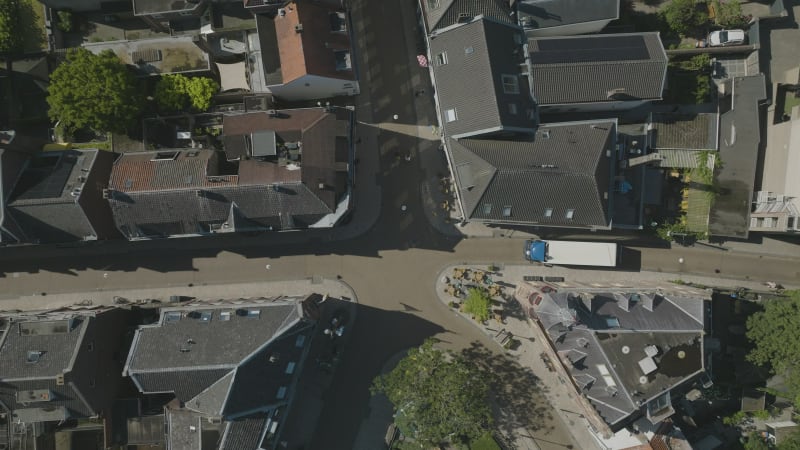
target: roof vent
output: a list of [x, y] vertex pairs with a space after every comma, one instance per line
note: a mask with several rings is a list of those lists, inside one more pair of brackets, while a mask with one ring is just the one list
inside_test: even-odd
[[626, 355], [630, 353], [630, 347], [628, 346], [624, 346], [621, 348], [621, 352]]
[[58, 386], [62, 386], [65, 384], [65, 380], [63, 372], [62, 374], [57, 374], [56, 379], [56, 385]]
[[648, 381], [648, 377], [643, 375], [639, 377], [639, 383], [642, 384], [646, 384]]
[[550, 137], [550, 130], [544, 129], [546, 130], [541, 130], [541, 132], [540, 134], [542, 139], [549, 139]]
[[466, 23], [470, 22], [473, 16], [467, 13], [461, 13], [458, 15], [457, 22], [460, 23]]
[[275, 352], [269, 356], [269, 362], [271, 363], [275, 363], [279, 361], [280, 357], [279, 353]]
[[299, 23], [295, 25], [295, 30], [298, 34], [299, 33], [303, 31], [303, 27], [302, 23]]
[[325, 184], [321, 182], [318, 185], [318, 189], [320, 190], [324, 190], [325, 188]]
[[267, 109], [267, 114], [271, 117], [277, 117], [277, 110], [273, 109], [269, 109], [268, 111]]
[[286, 15], [286, 10], [283, 8], [279, 8], [277, 12], [278, 12], [278, 16], [283, 17]]
[[607, 92], [607, 99], [613, 99], [619, 95], [625, 93], [625, 88], [616, 88], [608, 91]]
[[113, 194], [111, 189], [103, 189], [102, 192], [102, 198], [105, 199], [109, 199], [113, 198]]
[[26, 359], [28, 363], [35, 363], [39, 362], [44, 353], [43, 351], [37, 350], [31, 350], [33, 351], [28, 351], [27, 354]]

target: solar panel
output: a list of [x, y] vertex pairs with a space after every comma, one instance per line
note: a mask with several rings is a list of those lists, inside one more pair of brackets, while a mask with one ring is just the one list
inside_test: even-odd
[[537, 49], [530, 53], [534, 64], [547, 64], [589, 62], [622, 61], [642, 60], [649, 59], [650, 55], [643, 36], [638, 35], [630, 36], [611, 36], [579, 38], [546, 39], [535, 41]]

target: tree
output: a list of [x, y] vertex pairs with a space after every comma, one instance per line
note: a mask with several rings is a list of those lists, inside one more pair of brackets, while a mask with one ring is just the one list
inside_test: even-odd
[[373, 394], [380, 393], [385, 394], [394, 406], [396, 422], [405, 435], [416, 440], [421, 445], [431, 447], [448, 442], [463, 443], [478, 438], [488, 431], [492, 421], [491, 412], [488, 402], [488, 383], [482, 374], [458, 356], [433, 348], [433, 341], [429, 339], [421, 347], [410, 350], [391, 372], [375, 378], [371, 390]]
[[212, 79], [205, 77], [197, 77], [189, 78], [179, 74], [163, 75], [156, 84], [155, 93], [155, 98], [160, 109], [167, 111], [179, 111], [185, 109], [189, 106], [198, 111], [206, 111], [211, 105], [211, 100], [213, 96], [219, 89], [218, 83]]
[[800, 290], [797, 291], [787, 291], [788, 299], [774, 300], [766, 303], [763, 311], [758, 312], [750, 316], [747, 321], [747, 337], [754, 343], [754, 347], [747, 356], [748, 360], [759, 365], [769, 365], [774, 373], [787, 375], [787, 388], [796, 405], [800, 405]]
[[671, 0], [661, 12], [665, 20], [671, 29], [684, 36], [691, 28], [704, 24], [708, 19], [707, 13], [698, 10], [696, 0]]
[[134, 123], [141, 111], [142, 101], [136, 78], [111, 50], [96, 55], [83, 48], [69, 50], [64, 62], [59, 65], [50, 77], [49, 94], [47, 100], [50, 107], [49, 114], [52, 119], [59, 120], [68, 129], [90, 128], [97, 131], [109, 131], [123, 133]]
[[0, 53], [15, 53], [21, 51], [24, 44], [23, 33], [19, 26], [20, 23], [21, 7], [19, 0], [0, 0]]
[[750, 17], [743, 15], [741, 4], [739, 0], [732, 0], [724, 1], [714, 0], [713, 5], [715, 12], [715, 23], [725, 28], [742, 28], [748, 24]]
[[479, 322], [483, 322], [489, 319], [490, 313], [490, 298], [484, 290], [477, 288], [470, 288], [464, 304], [464, 311], [473, 315], [474, 319]]
[[744, 444], [744, 450], [768, 450], [771, 448], [760, 435], [757, 431], [752, 431], [748, 436]]

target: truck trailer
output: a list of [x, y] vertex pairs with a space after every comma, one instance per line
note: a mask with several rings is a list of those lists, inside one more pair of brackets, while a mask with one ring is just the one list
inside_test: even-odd
[[618, 247], [616, 243], [581, 242], [575, 241], [533, 240], [526, 240], [524, 251], [525, 257], [528, 261], [541, 263], [545, 265], [564, 265], [610, 267], [617, 267]]

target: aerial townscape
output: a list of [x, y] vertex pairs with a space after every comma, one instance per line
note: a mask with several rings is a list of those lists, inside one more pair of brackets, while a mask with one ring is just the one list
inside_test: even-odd
[[633, 450], [800, 450], [800, 0], [0, 0], [0, 450]]

